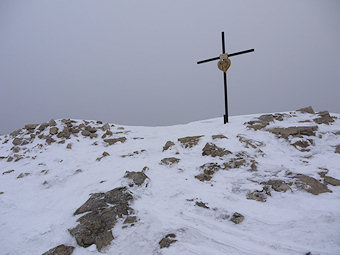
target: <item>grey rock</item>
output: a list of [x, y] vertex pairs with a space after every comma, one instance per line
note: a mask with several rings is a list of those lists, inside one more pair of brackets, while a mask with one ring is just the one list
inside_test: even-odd
[[41, 255], [70, 255], [72, 254], [75, 247], [71, 246], [66, 246], [62, 244], [63, 245], [56, 246], [58, 247], [53, 248], [46, 252]]
[[84, 136], [90, 136], [91, 133], [87, 130], [82, 130], [81, 134]]
[[126, 171], [125, 176], [123, 177], [133, 180], [134, 183], [139, 186], [143, 184], [146, 179], [148, 178], [146, 174], [143, 172], [134, 172]]
[[68, 144], [67, 144], [66, 148], [68, 149], [72, 149], [72, 144], [70, 143]]
[[180, 159], [173, 157], [169, 157], [171, 158], [163, 158], [161, 161], [162, 164], [166, 165], [170, 165], [177, 164], [180, 160]]
[[43, 123], [39, 126], [38, 130], [40, 131], [44, 131], [49, 125], [48, 123]]
[[295, 111], [297, 111], [303, 113], [315, 114], [314, 110], [313, 110], [312, 106], [308, 106], [308, 107], [301, 108]]
[[169, 234], [168, 234], [163, 238], [159, 241], [160, 248], [163, 249], [161, 248], [166, 248], [170, 247], [171, 244], [175, 242], [177, 242], [177, 240], [172, 238], [176, 238], [176, 235], [172, 233], [171, 233]]
[[205, 147], [203, 149], [202, 156], [222, 157], [226, 155], [231, 154], [231, 152], [223, 148], [221, 148], [212, 143], [206, 143]]
[[294, 178], [296, 179], [295, 185], [296, 183], [296, 186], [314, 195], [317, 195], [323, 193], [329, 192], [331, 193], [332, 191], [328, 189], [327, 185], [320, 182], [314, 178], [312, 177], [301, 174], [299, 174], [293, 177]]
[[131, 194], [127, 191], [126, 187], [120, 187], [104, 193], [98, 193], [92, 194], [90, 198], [80, 207], [75, 211], [74, 215], [88, 212], [78, 219], [79, 224], [74, 228], [69, 230], [70, 234], [75, 237], [77, 244], [83, 247], [87, 247], [95, 243], [97, 248], [100, 252], [105, 247], [111, 243], [114, 238], [111, 230], [116, 223], [117, 217], [122, 218], [129, 215], [133, 212], [133, 209], [129, 207], [129, 203], [133, 198]]
[[137, 217], [135, 216], [129, 216], [124, 220], [123, 224], [131, 224], [136, 222], [137, 221]]
[[315, 131], [319, 129], [318, 128], [317, 126], [292, 126], [294, 127], [281, 128], [277, 128], [267, 129], [267, 131], [272, 133], [280, 137], [287, 139], [290, 135], [293, 136], [300, 136], [304, 135], [309, 136], [315, 136]]
[[56, 121], [52, 119], [48, 122], [49, 126], [55, 126], [58, 124], [55, 122]]
[[323, 111], [318, 113], [319, 117], [320, 118], [315, 118], [314, 121], [315, 122], [318, 124], [325, 124], [329, 125], [332, 122], [334, 122], [334, 120], [330, 115], [328, 111]]
[[335, 153], [339, 153], [340, 155], [340, 145], [337, 145], [335, 151]]
[[18, 136], [22, 131], [21, 129], [17, 130], [16, 130], [10, 133], [11, 136], [14, 137]]
[[212, 135], [212, 139], [215, 139], [213, 140], [218, 139], [229, 139], [227, 137], [222, 134], [217, 134], [219, 135]]
[[106, 124], [105, 124], [100, 128], [104, 131], [110, 130], [110, 126], [107, 122]]
[[265, 184], [271, 186], [272, 189], [278, 192], [285, 192], [289, 190], [290, 190], [290, 186], [285, 182], [281, 180], [270, 180], [266, 182], [262, 182], [261, 184]]
[[118, 142], [123, 143], [127, 140], [125, 137], [120, 137], [118, 138], [114, 138], [104, 139], [104, 142], [108, 143], [108, 145], [113, 145]]
[[262, 115], [259, 117], [257, 118], [262, 122], [267, 122], [267, 123], [275, 121], [274, 120], [274, 116], [271, 114], [264, 114], [266, 115]]
[[324, 182], [325, 184], [329, 184], [333, 186], [340, 186], [340, 180], [330, 176], [324, 176]]
[[49, 133], [52, 135], [53, 135], [57, 134], [59, 129], [56, 127], [52, 127], [49, 129]]
[[196, 202], [195, 205], [201, 207], [205, 209], [210, 209], [206, 204], [206, 203], [199, 201], [201, 202]]
[[21, 145], [22, 144], [22, 140], [24, 139], [20, 138], [14, 138], [12, 142], [12, 144], [18, 146], [16, 145]]
[[180, 138], [178, 140], [184, 148], [191, 148], [196, 145], [197, 145], [201, 137], [203, 137], [203, 135], [199, 136], [191, 136]]
[[163, 147], [163, 151], [162, 149], [163, 152], [167, 150], [171, 147], [175, 145], [176, 144], [171, 141], [167, 141]]
[[40, 124], [26, 124], [25, 127], [26, 130], [33, 130]]
[[254, 191], [250, 193], [248, 193], [246, 198], [250, 200], [255, 200], [261, 202], [266, 202], [267, 196], [265, 193], [266, 192], [260, 191]]
[[233, 217], [229, 220], [236, 224], [240, 224], [239, 223], [243, 222], [244, 218], [245, 217], [241, 214], [237, 212], [236, 212], [231, 216]]

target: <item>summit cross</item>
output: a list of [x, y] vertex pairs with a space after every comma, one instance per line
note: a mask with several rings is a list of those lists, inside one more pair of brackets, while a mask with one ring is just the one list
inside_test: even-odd
[[226, 73], [231, 64], [229, 57], [249, 53], [254, 51], [254, 49], [251, 49], [243, 51], [233, 53], [229, 54], [225, 53], [225, 43], [224, 32], [222, 32], [222, 54], [218, 57], [216, 57], [200, 61], [197, 62], [197, 64], [200, 64], [212, 61], [219, 60], [218, 64], [218, 68], [222, 71], [223, 71], [224, 79], [224, 89], [225, 103], [225, 107], [224, 124], [228, 123], [228, 108], [227, 89], [227, 78]]

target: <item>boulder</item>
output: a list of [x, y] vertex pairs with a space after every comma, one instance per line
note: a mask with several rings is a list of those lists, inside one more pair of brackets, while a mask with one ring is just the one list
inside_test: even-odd
[[196, 145], [197, 145], [201, 137], [203, 137], [203, 135], [199, 136], [191, 136], [180, 138], [178, 140], [184, 148], [191, 148]]
[[206, 144], [202, 150], [202, 156], [222, 157], [226, 155], [231, 154], [231, 152], [223, 148], [221, 148], [212, 143], [206, 143]]
[[48, 123], [43, 123], [39, 126], [38, 130], [40, 131], [44, 131], [49, 125]]
[[66, 246], [63, 244], [58, 246], [57, 246], [42, 254], [43, 255], [70, 255], [72, 254], [75, 247], [71, 246]]
[[172, 243], [177, 242], [177, 240], [173, 238], [176, 238], [176, 235], [172, 233], [171, 233], [169, 234], [168, 234], [163, 238], [159, 241], [159, 245], [161, 249], [164, 248], [169, 248]]
[[231, 216], [233, 217], [229, 220], [231, 221], [236, 224], [237, 224], [241, 223], [244, 219], [244, 216], [241, 214], [237, 212], [236, 212]]
[[51, 126], [55, 126], [58, 124], [55, 122], [56, 121], [52, 119], [48, 122], [49, 126], [53, 127]]
[[295, 183], [297, 187], [302, 189], [314, 195], [318, 195], [319, 194], [328, 192], [332, 192], [332, 191], [328, 189], [327, 185], [320, 182], [314, 178], [312, 177], [301, 174], [295, 175], [297, 176], [291, 177], [296, 179], [296, 181]]
[[144, 172], [140, 172], [126, 171], [125, 176], [123, 177], [130, 179], [138, 186], [142, 185], [147, 178], [148, 178], [145, 174]]
[[82, 130], [81, 134], [84, 136], [90, 136], [91, 133], [87, 130]]
[[85, 248], [90, 246], [95, 243], [98, 251], [102, 251], [102, 249], [111, 243], [114, 238], [112, 234], [112, 229], [116, 223], [117, 217], [122, 218], [129, 215], [133, 212], [133, 209], [129, 207], [129, 204], [133, 199], [132, 195], [127, 191], [126, 187], [119, 187], [105, 193], [95, 193], [80, 207], [73, 213], [75, 215], [87, 212], [87, 213], [78, 219], [79, 224], [74, 228], [69, 230], [70, 234], [75, 237], [77, 244]]
[[31, 131], [35, 129], [39, 124], [26, 124], [25, 127], [26, 130], [31, 130]]
[[109, 145], [113, 145], [118, 142], [123, 143], [127, 140], [125, 137], [120, 137], [118, 138], [114, 138], [104, 139], [104, 143], [105, 142]]
[[262, 182], [261, 184], [263, 184], [271, 186], [272, 189], [278, 192], [287, 192], [285, 191], [290, 190], [290, 186], [285, 182], [281, 180], [270, 180], [266, 182]]
[[219, 135], [212, 135], [212, 139], [215, 139], [213, 140], [218, 139], [229, 139], [227, 137], [222, 134], [217, 134]]
[[171, 158], [165, 158], [161, 160], [161, 164], [168, 165], [172, 165], [177, 163], [181, 160], [180, 159], [173, 157], [169, 157]]
[[171, 141], [167, 141], [163, 147], [163, 151], [162, 149], [163, 153], [164, 151], [169, 149], [171, 147], [175, 145], [176, 144]]
[[308, 106], [308, 107], [301, 108], [295, 111], [297, 111], [303, 113], [315, 114], [314, 110], [313, 110], [312, 106]]
[[106, 124], [105, 124], [100, 128], [104, 131], [110, 130], [110, 126], [107, 122]]
[[22, 144], [22, 140], [24, 139], [20, 138], [14, 138], [12, 142], [12, 144], [18, 146], [16, 145], [21, 145]]
[[309, 136], [315, 136], [315, 131], [319, 129], [318, 128], [317, 126], [291, 126], [293, 127], [281, 128], [277, 128], [267, 129], [266, 131], [270, 132], [280, 137], [287, 139], [290, 135], [293, 136], [300, 136], [304, 135]]
[[56, 135], [57, 134], [59, 129], [56, 127], [50, 127], [49, 132], [51, 135]]
[[255, 200], [261, 202], [266, 202], [267, 196], [265, 192], [263, 191], [256, 191], [258, 190], [254, 191], [250, 193], [248, 193], [246, 198], [249, 200]]
[[318, 113], [319, 117], [314, 119], [314, 123], [315, 122], [318, 124], [325, 124], [329, 125], [332, 122], [334, 122], [334, 120], [330, 115], [328, 111], [323, 111]]
[[324, 182], [325, 184], [329, 184], [333, 186], [340, 186], [340, 180], [330, 176], [324, 176]]
[[335, 149], [335, 153], [336, 153], [340, 154], [340, 145], [337, 145]]
[[200, 201], [198, 202], [196, 201], [195, 205], [201, 207], [205, 209], [210, 209], [206, 204], [206, 203]]

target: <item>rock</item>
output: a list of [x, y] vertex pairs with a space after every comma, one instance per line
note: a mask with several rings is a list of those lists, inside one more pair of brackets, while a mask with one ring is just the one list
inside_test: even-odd
[[20, 129], [18, 130], [16, 130], [10, 133], [11, 136], [14, 137], [18, 136], [21, 132], [23, 130]]
[[22, 140], [24, 139], [20, 138], [14, 138], [12, 142], [12, 144], [18, 146], [16, 145], [21, 145], [22, 144]]
[[124, 220], [123, 224], [131, 224], [137, 221], [137, 217], [135, 216], [129, 216]]
[[309, 107], [301, 108], [295, 111], [297, 111], [303, 113], [315, 114], [314, 110], [313, 110], [312, 106], [307, 106]]
[[202, 182], [206, 181], [210, 181], [212, 179], [212, 175], [208, 175], [203, 173], [198, 175], [197, 175], [194, 177]]
[[251, 164], [251, 171], [257, 171], [257, 163], [254, 159]]
[[98, 136], [99, 135], [95, 133], [91, 133], [90, 136], [91, 140], [93, 138], [97, 138]]
[[340, 145], [337, 145], [335, 151], [335, 153], [339, 153], [340, 155]]
[[56, 127], [52, 127], [49, 129], [49, 133], [52, 135], [53, 135], [57, 134], [59, 129]]
[[163, 153], [164, 151], [169, 149], [171, 147], [175, 145], [176, 144], [171, 141], [167, 141], [163, 147], [163, 151], [162, 149]]
[[26, 176], [30, 175], [30, 173], [20, 173], [17, 177], [17, 179], [22, 178]]
[[49, 145], [52, 143], [56, 142], [56, 140], [49, 136], [46, 136], [45, 139], [46, 139], [46, 143]]
[[177, 163], [181, 160], [180, 159], [173, 157], [169, 157], [171, 158], [165, 158], [161, 160], [161, 163], [165, 165], [172, 165]]
[[87, 126], [86, 125], [85, 130], [86, 130], [90, 132], [91, 133], [96, 133], [97, 129], [95, 127]]
[[206, 143], [205, 147], [203, 149], [202, 156], [222, 157], [226, 155], [231, 154], [231, 152], [222, 148], [219, 147], [212, 143]]
[[203, 137], [203, 135], [199, 136], [191, 136], [180, 138], [178, 140], [184, 148], [191, 148], [196, 145], [197, 145], [201, 137]]
[[58, 124], [52, 119], [48, 122], [49, 126], [55, 126]]
[[68, 149], [72, 149], [72, 144], [70, 143], [68, 143], [66, 147]]
[[199, 202], [196, 201], [195, 205], [206, 209], [211, 209], [205, 204], [207, 203]]
[[2, 175], [8, 174], [14, 172], [13, 168], [12, 170], [8, 170], [3, 172]]
[[81, 134], [84, 136], [90, 136], [91, 133], [87, 130], [82, 130]]
[[72, 254], [75, 247], [71, 246], [60, 245], [56, 247], [51, 249], [48, 251], [42, 254], [43, 255], [70, 255]]
[[291, 178], [293, 178], [297, 179], [295, 183], [297, 187], [298, 187], [314, 195], [316, 195], [327, 192], [332, 192], [332, 191], [328, 189], [327, 185], [320, 182], [314, 178], [301, 174], [299, 174], [295, 176]]
[[172, 233], [171, 233], [169, 234], [168, 234], [163, 238], [159, 241], [160, 248], [163, 249], [161, 248], [166, 248], [171, 247], [169, 246], [173, 243], [178, 241], [172, 238], [176, 238], [176, 235]]
[[274, 116], [271, 114], [264, 114], [266, 115], [262, 115], [259, 117], [258, 118], [261, 122], [270, 123], [268, 122], [273, 122], [274, 120]]
[[149, 178], [143, 173], [145, 172], [134, 172], [126, 171], [125, 176], [123, 177], [133, 180], [134, 183], [139, 186], [143, 184], [145, 180], [145, 179]]
[[110, 126], [107, 122], [106, 124], [105, 124], [100, 128], [104, 131], [110, 130]]
[[340, 180], [330, 176], [324, 176], [324, 182], [325, 184], [329, 184], [333, 186], [340, 186]]
[[217, 134], [219, 135], [212, 135], [212, 139], [215, 139], [213, 140], [218, 139], [229, 139], [227, 137], [222, 134]]
[[122, 218], [132, 213], [133, 209], [129, 207], [129, 203], [133, 198], [131, 194], [127, 192], [126, 187], [119, 187], [105, 193], [98, 193], [92, 194], [90, 198], [80, 207], [75, 211], [74, 215], [82, 213], [89, 212], [76, 220], [80, 223], [74, 228], [69, 230], [70, 234], [75, 237], [77, 244], [85, 248], [90, 246], [95, 243], [97, 248], [100, 252], [105, 247], [111, 243], [114, 238], [112, 234], [112, 229], [116, 223], [116, 217]]
[[231, 216], [233, 217], [229, 220], [236, 224], [240, 224], [239, 223], [243, 222], [244, 218], [245, 217], [241, 214], [237, 212], [236, 212]]
[[315, 136], [315, 131], [319, 129], [318, 128], [317, 126], [292, 126], [294, 127], [281, 128], [277, 128], [267, 129], [266, 131], [270, 132], [280, 137], [287, 139], [290, 135], [293, 136], [300, 136], [304, 135], [309, 136]]
[[125, 137], [120, 137], [118, 138], [114, 138], [104, 139], [104, 142], [108, 143], [108, 145], [113, 145], [118, 142], [123, 143], [127, 140]]
[[26, 130], [31, 130], [31, 131], [35, 129], [39, 124], [26, 124], [25, 127]]
[[49, 125], [48, 123], [43, 123], [39, 126], [38, 130], [40, 131], [44, 131]]
[[261, 182], [261, 184], [265, 184], [271, 186], [272, 189], [278, 192], [287, 192], [285, 191], [290, 190], [290, 186], [288, 184], [281, 180], [270, 180], [266, 182]]
[[330, 115], [328, 111], [323, 111], [318, 113], [319, 117], [320, 118], [315, 118], [314, 121], [315, 122], [318, 124], [325, 124], [329, 125], [330, 122], [334, 122], [334, 120]]
[[246, 149], [247, 148], [252, 147], [250, 148], [257, 149], [255, 148], [259, 147], [263, 146], [263, 143], [258, 141], [246, 138], [245, 137], [241, 135], [237, 135], [237, 137], [241, 143], [245, 144]]
[[14, 158], [10, 156], [7, 158], [7, 162], [9, 162], [13, 161]]
[[266, 202], [267, 195], [262, 191], [256, 191], [258, 190], [254, 191], [250, 193], [248, 193], [246, 198], [250, 200], [255, 200], [261, 202]]
[[18, 153], [20, 150], [20, 148], [15, 146], [10, 149], [15, 153]]

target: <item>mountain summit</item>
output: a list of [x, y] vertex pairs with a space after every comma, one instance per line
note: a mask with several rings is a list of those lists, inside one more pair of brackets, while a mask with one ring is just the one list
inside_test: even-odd
[[326, 111], [315, 113], [311, 106], [290, 112], [232, 117], [225, 126], [219, 118], [166, 127], [150, 127], [124, 126], [87, 120], [59, 119], [40, 124], [27, 124], [24, 128], [0, 137], [0, 228], [1, 254], [11, 255], [24, 254], [64, 255], [111, 254], [271, 254], [340, 254], [340, 114], [330, 114]]

